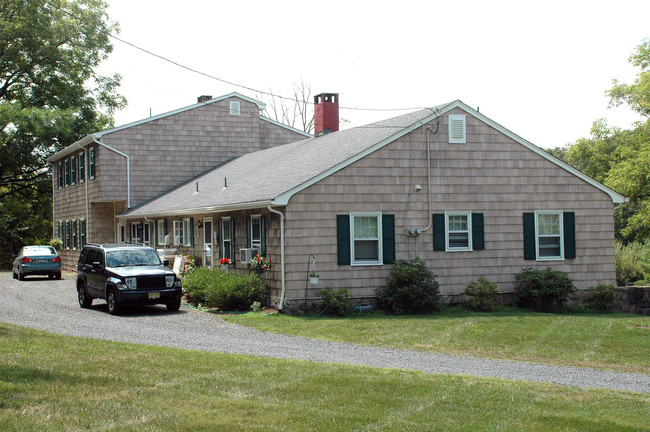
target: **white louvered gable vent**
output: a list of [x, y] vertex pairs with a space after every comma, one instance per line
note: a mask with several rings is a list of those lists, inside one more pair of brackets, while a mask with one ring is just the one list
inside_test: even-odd
[[449, 143], [466, 143], [466, 115], [462, 114], [449, 114]]

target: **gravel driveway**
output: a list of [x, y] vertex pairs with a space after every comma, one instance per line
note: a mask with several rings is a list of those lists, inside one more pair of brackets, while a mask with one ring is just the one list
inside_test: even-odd
[[584, 368], [550, 366], [542, 364], [494, 360], [393, 349], [370, 347], [352, 344], [326, 342], [295, 336], [267, 333], [225, 322], [214, 315], [195, 312], [186, 308], [174, 313], [167, 312], [164, 306], [146, 307], [128, 310], [125, 315], [116, 317], [107, 314], [105, 302], [95, 300], [92, 309], [81, 309], [77, 302], [73, 276], [66, 276], [60, 281], [34, 277], [21, 281], [12, 279], [11, 273], [1, 272], [0, 277], [0, 321], [21, 326], [45, 330], [59, 334], [159, 346], [280, 358], [351, 364], [414, 370], [438, 374], [463, 374], [480, 377], [492, 377], [550, 383], [588, 388], [598, 388], [650, 393], [650, 375], [608, 372]]

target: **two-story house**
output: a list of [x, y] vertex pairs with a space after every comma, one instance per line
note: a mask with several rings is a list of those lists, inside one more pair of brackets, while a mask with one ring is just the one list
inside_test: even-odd
[[[56, 153], [48, 159], [53, 169], [53, 236], [60, 237], [63, 243], [61, 253], [64, 268], [73, 268], [78, 257], [78, 252], [85, 243], [92, 242], [139, 241], [153, 246], [158, 233], [153, 222], [148, 220], [135, 224], [120, 224], [116, 216], [125, 211], [181, 184], [235, 157], [302, 139], [310, 135], [269, 119], [260, 114], [265, 105], [236, 92], [216, 98], [200, 96], [197, 104], [89, 135]], [[160, 239], [159, 244], [172, 247], [179, 242], [184, 243], [190, 234], [191, 227], [180, 225], [175, 236]], [[167, 227], [161, 227], [161, 236], [167, 236]]]

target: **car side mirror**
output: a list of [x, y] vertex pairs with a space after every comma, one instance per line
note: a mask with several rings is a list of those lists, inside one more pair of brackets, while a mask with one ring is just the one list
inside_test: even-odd
[[170, 262], [168, 259], [164, 259], [166, 260], [163, 260], [163, 265], [165, 266], [169, 266]]
[[93, 262], [92, 267], [93, 265], [93, 269], [100, 270], [102, 267], [100, 262]]
[[17, 256], [17, 254], [11, 254], [11, 258], [16, 258]]

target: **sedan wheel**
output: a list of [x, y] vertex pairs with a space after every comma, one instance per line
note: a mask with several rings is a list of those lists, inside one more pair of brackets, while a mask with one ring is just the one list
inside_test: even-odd
[[121, 307], [117, 299], [117, 297], [116, 293], [114, 289], [110, 289], [107, 299], [108, 309], [109, 314], [113, 315], [117, 315], [121, 312]]
[[12, 272], [13, 279], [18, 279], [18, 276], [14, 268]]
[[18, 274], [18, 276], [19, 280], [23, 281], [25, 280], [25, 276], [19, 269]]

